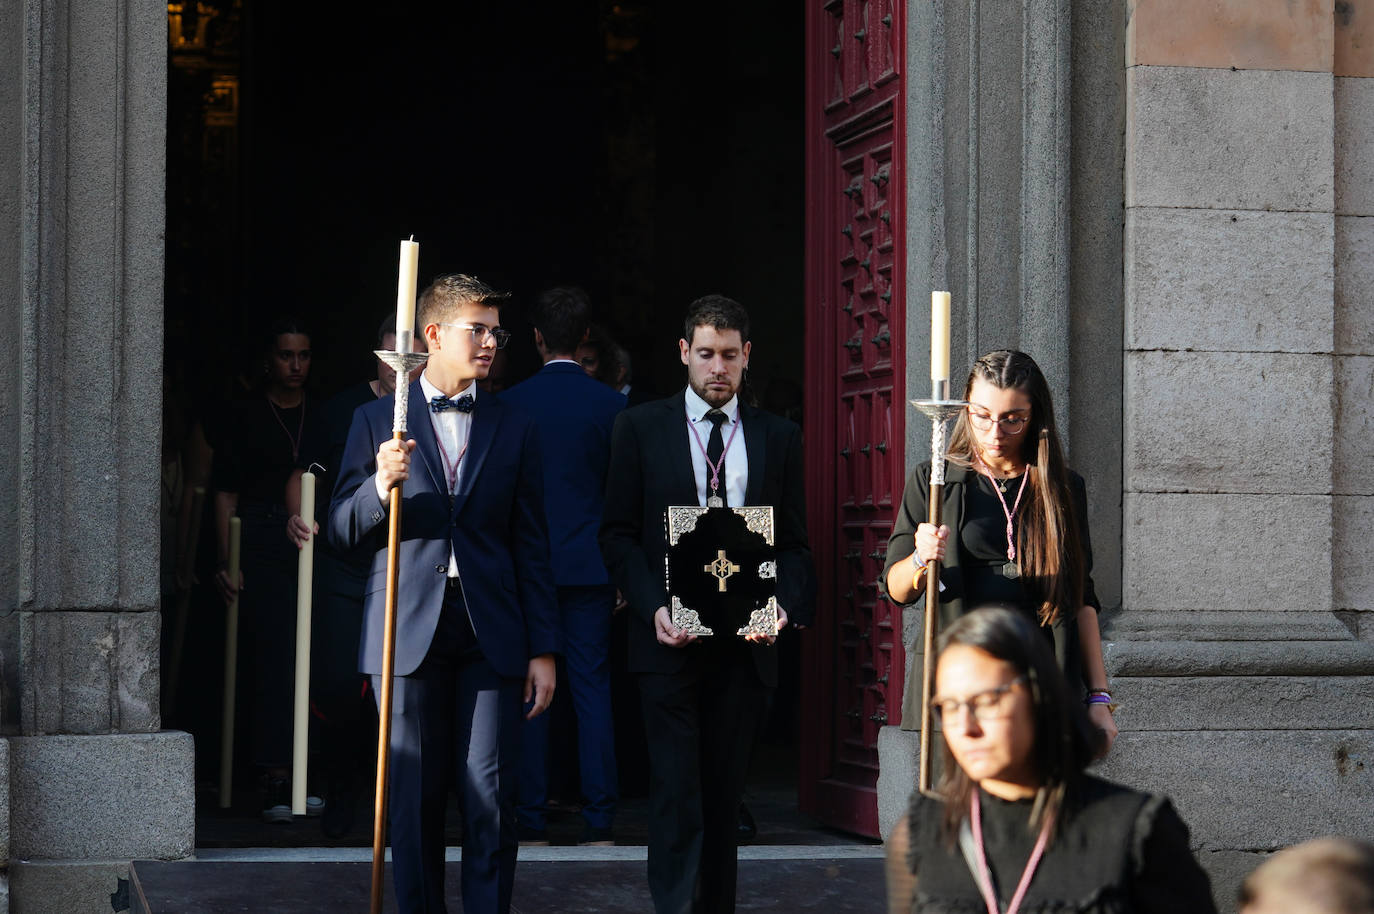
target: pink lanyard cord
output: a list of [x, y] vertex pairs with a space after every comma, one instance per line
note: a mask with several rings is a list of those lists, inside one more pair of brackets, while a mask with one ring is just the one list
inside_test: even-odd
[[693, 435], [710, 472], [709, 486], [711, 494], [715, 494], [719, 488], [720, 476], [724, 469], [726, 457], [741, 424], [737, 417], [733, 424], [731, 435], [725, 444], [718, 463], [713, 463], [709, 457], [693, 421], [689, 417], [687, 424]]
[[1047, 846], [1054, 816], [1046, 816], [1035, 845], [1024, 869], [1016, 890], [1005, 912], [1000, 911], [996, 898], [993, 893], [991, 874], [987, 863], [981, 827], [981, 810], [978, 790], [975, 786], [971, 799], [971, 817], [979, 870], [976, 876], [989, 914], [1016, 914]]
[[1006, 532], [1008, 545], [1007, 556], [1009, 561], [1016, 561], [1016, 552], [1014, 538], [1014, 519], [1030, 476], [1030, 469], [1028, 465], [1024, 470], [1021, 483], [1014, 505], [1009, 509], [1001, 490], [987, 465], [978, 460], [979, 471], [988, 478], [992, 485], [993, 490], [1002, 506], [1007, 520]]
[[[435, 414], [431, 413], [431, 423], [444, 466], [448, 484], [448, 494], [453, 495], [456, 491], [456, 483], [460, 465], [468, 446], [468, 441], [464, 442], [451, 466], [449, 462], [441, 431]], [[471, 419], [468, 430], [470, 440], [471, 426]]]

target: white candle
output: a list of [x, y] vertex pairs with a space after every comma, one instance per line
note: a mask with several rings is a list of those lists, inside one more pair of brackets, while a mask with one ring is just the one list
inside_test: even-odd
[[400, 245], [399, 274], [398, 283], [396, 329], [397, 352], [410, 352], [414, 329], [417, 283], [419, 244], [411, 240], [401, 240]]
[[[313, 531], [300, 550], [298, 570], [298, 602], [296, 638], [295, 678], [294, 683], [292, 813], [296, 815], [306, 815], [306, 797], [308, 748], [310, 659], [313, 576]], [[316, 475], [307, 471], [301, 477], [300, 516], [308, 529], [314, 529]]]
[[931, 343], [931, 380], [947, 380], [950, 376], [950, 343], [951, 297], [949, 291], [932, 291]]

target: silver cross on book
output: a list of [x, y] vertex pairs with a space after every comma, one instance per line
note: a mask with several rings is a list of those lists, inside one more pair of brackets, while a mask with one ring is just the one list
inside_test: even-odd
[[686, 632], [704, 637], [731, 630], [741, 637], [751, 634], [777, 635], [778, 631], [778, 604], [776, 598], [776, 563], [772, 506], [726, 507], [672, 506], [664, 512], [668, 546], [666, 570], [672, 622]]

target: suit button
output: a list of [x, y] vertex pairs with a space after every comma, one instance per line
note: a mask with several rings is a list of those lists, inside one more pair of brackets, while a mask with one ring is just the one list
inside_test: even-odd
[[447, 572], [447, 564], [437, 564], [435, 567], [436, 572], [443, 573]]

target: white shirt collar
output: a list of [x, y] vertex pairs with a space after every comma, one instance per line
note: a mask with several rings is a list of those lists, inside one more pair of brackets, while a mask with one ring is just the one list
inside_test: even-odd
[[[419, 381], [427, 404], [434, 396], [446, 396], [429, 380], [427, 371], [421, 374]], [[471, 394], [475, 402], [478, 391], [475, 381], [470, 381], [467, 387], [460, 391], [451, 398], [455, 400], [466, 394]]]
[[545, 366], [562, 363], [575, 365], [581, 368], [581, 363], [573, 359], [563, 358], [554, 358], [544, 363]]
[[[705, 401], [688, 385], [685, 390], [685, 405], [688, 418], [694, 423], [701, 421], [704, 417], [706, 412], [713, 408]], [[735, 395], [720, 408], [726, 415], [731, 425], [738, 420], [738, 395]]]

